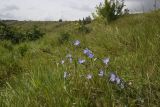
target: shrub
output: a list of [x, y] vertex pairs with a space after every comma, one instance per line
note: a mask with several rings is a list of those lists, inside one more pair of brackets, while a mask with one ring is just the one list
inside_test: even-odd
[[61, 45], [62, 44], [69, 41], [70, 37], [70, 34], [67, 32], [62, 32], [58, 38], [58, 41]]
[[96, 13], [98, 17], [101, 17], [105, 19], [109, 22], [114, 20], [118, 18], [118, 17], [122, 15], [122, 10], [124, 6], [124, 0], [120, 0], [122, 1], [118, 0], [112, 1], [105, 0], [104, 4], [100, 4], [97, 8]]
[[59, 22], [63, 22], [63, 20], [61, 19], [59, 19]]
[[86, 33], [85, 34], [90, 32], [90, 29], [89, 28], [84, 25], [86, 24], [81, 23], [83, 24], [79, 24], [78, 31], [82, 33]]
[[9, 40], [13, 43], [16, 44], [21, 42], [28, 41], [28, 40], [31, 41], [36, 40], [42, 37], [43, 37], [44, 33], [37, 27], [39, 26], [33, 26], [33, 28], [31, 28], [31, 29], [27, 31], [28, 30], [24, 30], [19, 28], [18, 29], [14, 27], [10, 27], [10, 26], [5, 24], [5, 23], [0, 22], [0, 40]]
[[82, 19], [84, 20], [81, 21], [81, 25], [83, 23], [85, 25], [91, 23], [92, 20], [90, 16], [87, 17]]
[[26, 53], [28, 49], [27, 45], [25, 44], [21, 46], [18, 48], [18, 50], [21, 56], [24, 56]]
[[41, 29], [37, 28], [39, 27], [34, 25], [32, 29], [28, 32], [27, 33], [28, 40], [33, 41], [38, 39], [42, 37], [43, 37], [44, 33], [39, 30]]

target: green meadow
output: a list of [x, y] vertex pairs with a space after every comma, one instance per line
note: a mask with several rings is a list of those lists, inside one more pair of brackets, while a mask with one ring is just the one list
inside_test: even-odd
[[[43, 37], [35, 41], [26, 41], [18, 44], [14, 44], [8, 40], [0, 40], [0, 106], [3, 107], [159, 107], [160, 105], [160, 19], [160, 11], [154, 11], [149, 13], [129, 15], [125, 15], [114, 21], [108, 24], [105, 24], [104, 20], [100, 19], [94, 20], [92, 22], [81, 27], [78, 21], [62, 22], [42, 21], [38, 22], [30, 21], [25, 21], [7, 22], [5, 23], [18, 29], [22, 28], [27, 29], [34, 25], [38, 26], [45, 34]], [[113, 72], [123, 80], [124, 87], [121, 87], [110, 80], [110, 73]], [[87, 48], [90, 49], [94, 55], [94, 58], [89, 58], [83, 54], [83, 50]], [[106, 66], [103, 62], [103, 58], [109, 58], [109, 62]], [[71, 63], [65, 55], [72, 54], [72, 61]], [[74, 46], [74, 40], [80, 40], [80, 45]], [[86, 60], [83, 64], [79, 64], [79, 58]], [[99, 76], [99, 71], [101, 70], [105, 71], [103, 76]]]

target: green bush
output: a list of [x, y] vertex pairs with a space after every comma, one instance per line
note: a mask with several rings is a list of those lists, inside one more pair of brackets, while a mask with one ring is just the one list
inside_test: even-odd
[[109, 22], [110, 22], [117, 19], [118, 17], [122, 15], [122, 10], [124, 6], [124, 0], [118, 1], [120, 0], [112, 1], [105, 0], [104, 4], [100, 4], [97, 8], [96, 13], [98, 17], [101, 17], [105, 19]]
[[65, 44], [64, 43], [69, 41], [70, 37], [70, 34], [67, 32], [62, 32], [58, 38], [58, 42], [61, 44]]
[[78, 31], [82, 33], [86, 33], [85, 34], [90, 32], [90, 29], [86, 26], [84, 25], [86, 24], [81, 23], [83, 24], [79, 24]]
[[33, 28], [29, 31], [26, 33], [26, 35], [28, 38], [28, 40], [33, 41], [38, 39], [42, 37], [43, 37], [44, 33], [40, 31], [41, 30], [37, 27], [39, 26], [33, 26]]
[[21, 56], [24, 56], [26, 53], [28, 49], [27, 45], [25, 44], [21, 46], [18, 48], [18, 50]]
[[11, 42], [15, 44], [20, 43], [26, 41], [33, 41], [38, 39], [42, 37], [44, 36], [42, 35], [46, 34], [42, 32], [38, 27], [39, 26], [32, 26], [34, 27], [28, 30], [17, 28], [15, 28], [5, 24], [5, 23], [0, 22], [0, 40], [10, 40]]
[[79, 24], [85, 24], [83, 25], [89, 24], [93, 21], [92, 20], [90, 16], [89, 16], [85, 18], [82, 19], [84, 20], [79, 20]]

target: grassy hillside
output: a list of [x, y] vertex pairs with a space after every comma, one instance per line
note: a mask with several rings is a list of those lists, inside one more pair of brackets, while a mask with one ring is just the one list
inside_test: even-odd
[[[152, 13], [125, 16], [107, 25], [104, 24], [103, 20], [96, 20], [86, 26], [89, 32], [79, 31], [77, 30], [79, 26], [77, 22], [64, 22], [60, 23], [56, 22], [21, 22], [7, 23], [13, 26], [27, 28], [33, 25], [37, 25], [43, 29], [46, 33], [45, 37], [33, 42], [26, 42], [14, 45], [9, 41], [0, 41], [0, 103], [1, 107], [76, 107], [125, 107], [134, 106], [151, 107], [160, 106], [160, 31], [160, 10]], [[110, 74], [113, 71], [123, 82], [123, 84], [119, 85], [111, 81]], [[83, 49], [88, 48], [94, 53], [94, 57], [92, 60], [83, 54]], [[72, 64], [66, 57], [67, 54], [71, 54], [73, 59]], [[109, 63], [106, 65], [101, 61], [105, 58], [110, 58]], [[81, 41], [80, 46], [74, 46], [73, 41], [77, 40]], [[87, 60], [84, 64], [78, 64], [78, 58]], [[64, 39], [62, 35], [65, 32], [71, 35]], [[100, 70], [104, 70], [104, 76], [98, 74]], [[61, 39], [63, 43], [59, 42]], [[62, 64], [64, 59], [64, 64]], [[67, 73], [67, 75], [63, 74]]]

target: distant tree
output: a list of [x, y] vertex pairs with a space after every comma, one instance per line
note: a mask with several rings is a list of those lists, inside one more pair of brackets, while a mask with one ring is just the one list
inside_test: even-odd
[[108, 1], [110, 0], [105, 0], [104, 4], [100, 3], [100, 5], [95, 8], [97, 8], [96, 11], [96, 15], [94, 13], [94, 18], [95, 16], [97, 17], [101, 17], [105, 19], [109, 22], [114, 20], [121, 16], [123, 13], [122, 12], [124, 5], [124, 0], [112, 0]]
[[91, 23], [92, 20], [90, 16], [89, 16], [85, 18], [82, 19], [84, 20], [79, 20], [79, 24], [84, 24], [85, 25]]
[[59, 19], [59, 22], [63, 22], [63, 20], [61, 19]]
[[85, 18], [85, 24], [87, 24], [91, 23], [92, 20], [90, 16], [89, 16]]

